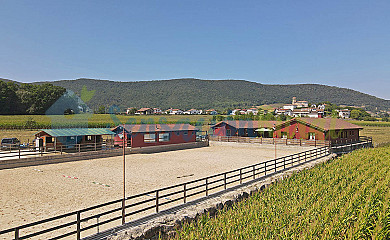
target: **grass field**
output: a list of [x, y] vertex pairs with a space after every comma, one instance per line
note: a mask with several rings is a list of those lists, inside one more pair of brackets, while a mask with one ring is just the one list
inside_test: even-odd
[[298, 173], [260, 193], [256, 194], [248, 199], [236, 205], [231, 209], [220, 212], [216, 218], [203, 217], [195, 223], [185, 224], [178, 234], [177, 239], [381, 239], [390, 239], [390, 147], [359, 150], [328, 163], [322, 164], [315, 168]]

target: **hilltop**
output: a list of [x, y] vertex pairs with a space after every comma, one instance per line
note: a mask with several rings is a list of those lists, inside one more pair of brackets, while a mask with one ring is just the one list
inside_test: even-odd
[[380, 109], [386, 109], [390, 108], [390, 100], [386, 100], [350, 89], [316, 84], [274, 85], [263, 84], [241, 80], [216, 80], [182, 79], [126, 82], [90, 79], [78, 79], [74, 80], [64, 80], [49, 82], [54, 85], [63, 87], [71, 90], [80, 95], [82, 87], [86, 86], [88, 90], [96, 90], [95, 94], [87, 105], [95, 109], [102, 104], [106, 106], [115, 104], [123, 107], [158, 107], [164, 109], [172, 107], [185, 109], [194, 108], [215, 108], [220, 109], [242, 107], [255, 106], [264, 104], [285, 103], [290, 103], [293, 96], [300, 100], [306, 100], [312, 103], [327, 101], [340, 105], [365, 106], [367, 110]]

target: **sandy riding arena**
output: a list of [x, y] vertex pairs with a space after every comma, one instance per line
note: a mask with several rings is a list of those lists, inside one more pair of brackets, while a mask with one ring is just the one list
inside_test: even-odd
[[[108, 158], [46, 165], [19, 168], [0, 171], [0, 230], [13, 227], [46, 218], [113, 200], [120, 199], [122, 195], [122, 178], [123, 170], [122, 157], [112, 157]], [[209, 147], [149, 154], [134, 154], [126, 156], [126, 186], [127, 196], [199, 178], [253, 164], [274, 158], [274, 145], [247, 144], [243, 143], [227, 143], [211, 142]], [[308, 150], [308, 147], [283, 146], [277, 145], [277, 152], [278, 157]]]

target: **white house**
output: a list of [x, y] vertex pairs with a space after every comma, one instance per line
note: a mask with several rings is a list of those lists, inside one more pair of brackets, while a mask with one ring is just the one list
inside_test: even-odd
[[175, 115], [179, 115], [183, 114], [183, 111], [179, 109], [171, 109], [171, 110], [169, 114]]
[[344, 119], [345, 118], [350, 118], [351, 111], [348, 109], [343, 109], [341, 110], [337, 110], [338, 112], [339, 117]]
[[202, 110], [192, 109], [186, 111], [184, 111], [183, 114], [193, 115], [197, 115], [202, 114]]
[[161, 109], [157, 108], [153, 108], [153, 114], [162, 114], [163, 113]]
[[296, 107], [296, 105], [290, 104], [286, 105], [285, 106], [284, 104], [283, 109], [290, 109], [291, 111], [295, 109]]

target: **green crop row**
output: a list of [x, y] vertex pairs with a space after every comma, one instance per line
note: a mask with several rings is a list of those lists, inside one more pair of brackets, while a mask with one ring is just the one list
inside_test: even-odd
[[352, 120], [347, 121], [356, 125], [362, 126], [366, 126], [381, 127], [390, 127], [390, 122], [386, 122], [372, 121], [362, 121]]
[[254, 195], [230, 209], [219, 212], [215, 218], [204, 215], [196, 222], [184, 225], [177, 233], [176, 239], [382, 239], [390, 239], [390, 147], [380, 148], [360, 150], [323, 164], [311, 169], [295, 174], [291, 177], [276, 184], [264, 191]]
[[167, 115], [135, 116], [121, 115], [99, 114], [87, 115], [83, 114], [66, 116], [62, 115], [0, 115], [0, 129], [32, 129], [55, 128], [88, 127], [92, 128], [101, 127], [112, 127], [124, 123], [128, 124], [157, 123], [188, 123], [199, 126], [206, 125], [211, 121], [212, 117], [205, 115]]

